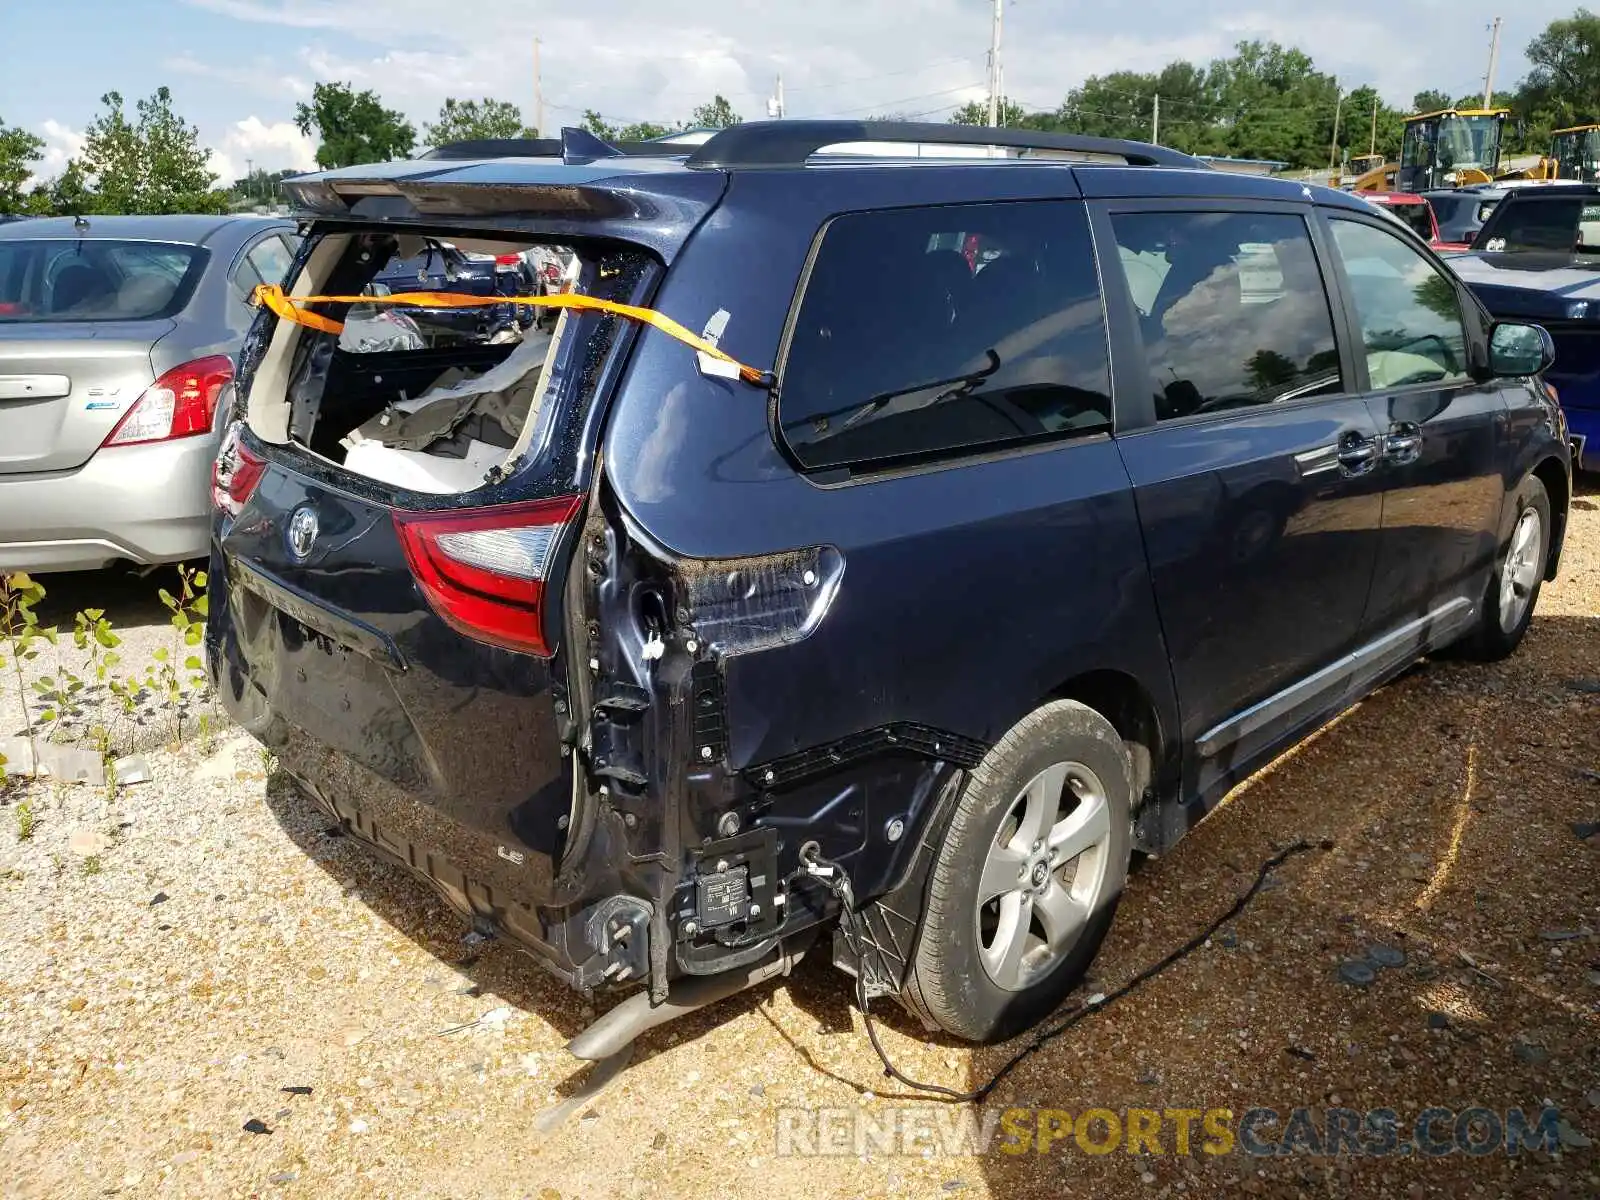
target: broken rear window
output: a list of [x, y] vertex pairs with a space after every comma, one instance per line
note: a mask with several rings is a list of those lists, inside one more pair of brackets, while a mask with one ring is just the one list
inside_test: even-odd
[[[638, 249], [614, 249], [586, 256], [573, 247], [497, 240], [462, 241], [406, 234], [340, 232], [322, 235], [308, 259], [301, 294], [364, 297], [359, 303], [318, 303], [315, 312], [344, 324], [337, 334], [281, 325], [252, 385], [248, 406], [251, 427], [269, 440], [292, 440], [360, 475], [404, 488], [437, 493], [462, 492], [496, 480], [511, 461], [537, 454], [555, 406], [591, 401], [596, 374], [623, 322], [607, 314], [558, 310], [514, 301], [571, 290], [614, 300], [632, 302], [653, 261]], [[482, 299], [467, 308], [395, 303], [396, 298], [421, 291]]]

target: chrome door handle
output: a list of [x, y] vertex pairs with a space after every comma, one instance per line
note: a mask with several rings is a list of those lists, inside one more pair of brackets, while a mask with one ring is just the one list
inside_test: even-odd
[[1364, 475], [1373, 469], [1377, 462], [1380, 454], [1380, 439], [1351, 435], [1340, 442], [1337, 458], [1341, 471], [1348, 476]]
[[1411, 423], [1395, 423], [1382, 439], [1384, 457], [1392, 463], [1407, 464], [1415, 461], [1419, 456], [1422, 443], [1422, 435], [1419, 427]]

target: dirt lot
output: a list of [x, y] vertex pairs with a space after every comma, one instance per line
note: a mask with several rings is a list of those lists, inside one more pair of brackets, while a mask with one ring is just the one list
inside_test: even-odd
[[[591, 1014], [508, 945], [478, 942], [431, 894], [338, 837], [247, 740], [152, 754], [155, 780], [124, 789], [112, 804], [91, 788], [12, 787], [0, 816], [0, 1187], [5, 1196], [791, 1196], [1600, 1196], [1600, 1043], [1600, 501], [1579, 498], [1563, 579], [1545, 590], [1531, 634], [1514, 661], [1492, 668], [1430, 663], [1391, 685], [1239, 791], [1167, 858], [1140, 865], [1088, 991], [1109, 992], [1224, 912], [1274, 850], [1299, 838], [1336, 843], [1293, 859], [1229, 929], [1127, 998], [1091, 1015], [1030, 1059], [970, 1115], [977, 1129], [1012, 1110], [983, 1154], [936, 1137], [964, 1113], [915, 1097], [883, 1076], [840, 977], [810, 960], [793, 977], [651, 1034], [611, 1086], [585, 1097], [585, 1071], [561, 1049]], [[1521, 1109], [1535, 1119], [1546, 1104], [1561, 1109], [1563, 1150], [1386, 1156], [1207, 1154], [1198, 1118], [1188, 1155], [1176, 1154], [1175, 1118], [1165, 1118], [1157, 1154], [1131, 1154], [1097, 1117], [1082, 1131], [1066, 1124], [1089, 1109], [1230, 1109], [1235, 1130], [1248, 1109], [1395, 1109], [1402, 1143], [1424, 1109]], [[985, 1080], [1016, 1047], [973, 1049], [932, 1038], [885, 1010], [885, 1048], [908, 1075], [964, 1089]], [[114, 619], [158, 627], [163, 616], [133, 589], [112, 600]], [[1347, 983], [1340, 965], [1389, 953], [1390, 965]], [[38, 820], [31, 839], [19, 841], [17, 807], [30, 797]], [[72, 580], [53, 604], [100, 603]], [[551, 1107], [576, 1096], [567, 1121], [552, 1121]]]

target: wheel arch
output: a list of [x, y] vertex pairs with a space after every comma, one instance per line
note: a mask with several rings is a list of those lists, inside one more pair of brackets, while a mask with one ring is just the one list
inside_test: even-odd
[[1154, 697], [1134, 676], [1114, 669], [1096, 669], [1075, 676], [1063, 682], [1040, 701], [1040, 705], [1059, 700], [1074, 700], [1096, 710], [1109, 721], [1128, 745], [1134, 760], [1134, 811], [1160, 799], [1176, 780], [1177, 754], [1172, 753], [1171, 734], [1164, 724]]
[[1558, 570], [1567, 527], [1571, 495], [1570, 476], [1565, 466], [1558, 457], [1551, 455], [1542, 459], [1530, 473], [1544, 485], [1550, 501], [1552, 525], [1550, 548], [1547, 554], [1544, 581], [1553, 581]]

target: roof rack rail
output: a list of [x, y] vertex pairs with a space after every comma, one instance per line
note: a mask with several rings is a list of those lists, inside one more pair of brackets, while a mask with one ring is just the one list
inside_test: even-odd
[[567, 127], [562, 129], [560, 138], [516, 138], [463, 140], [436, 147], [418, 157], [424, 160], [462, 160], [522, 157], [560, 158], [585, 162], [600, 158], [628, 156], [653, 157], [670, 157], [688, 155], [694, 146], [654, 141], [607, 141], [582, 129]]
[[827, 120], [782, 120], [741, 124], [724, 129], [696, 149], [687, 159], [687, 167], [709, 169], [735, 169], [801, 165], [826, 147], [865, 142], [959, 146], [1000, 147], [1025, 151], [1046, 151], [1097, 158], [1120, 159], [1132, 166], [1207, 168], [1207, 164], [1182, 152], [1135, 141], [1020, 129], [908, 122]]

